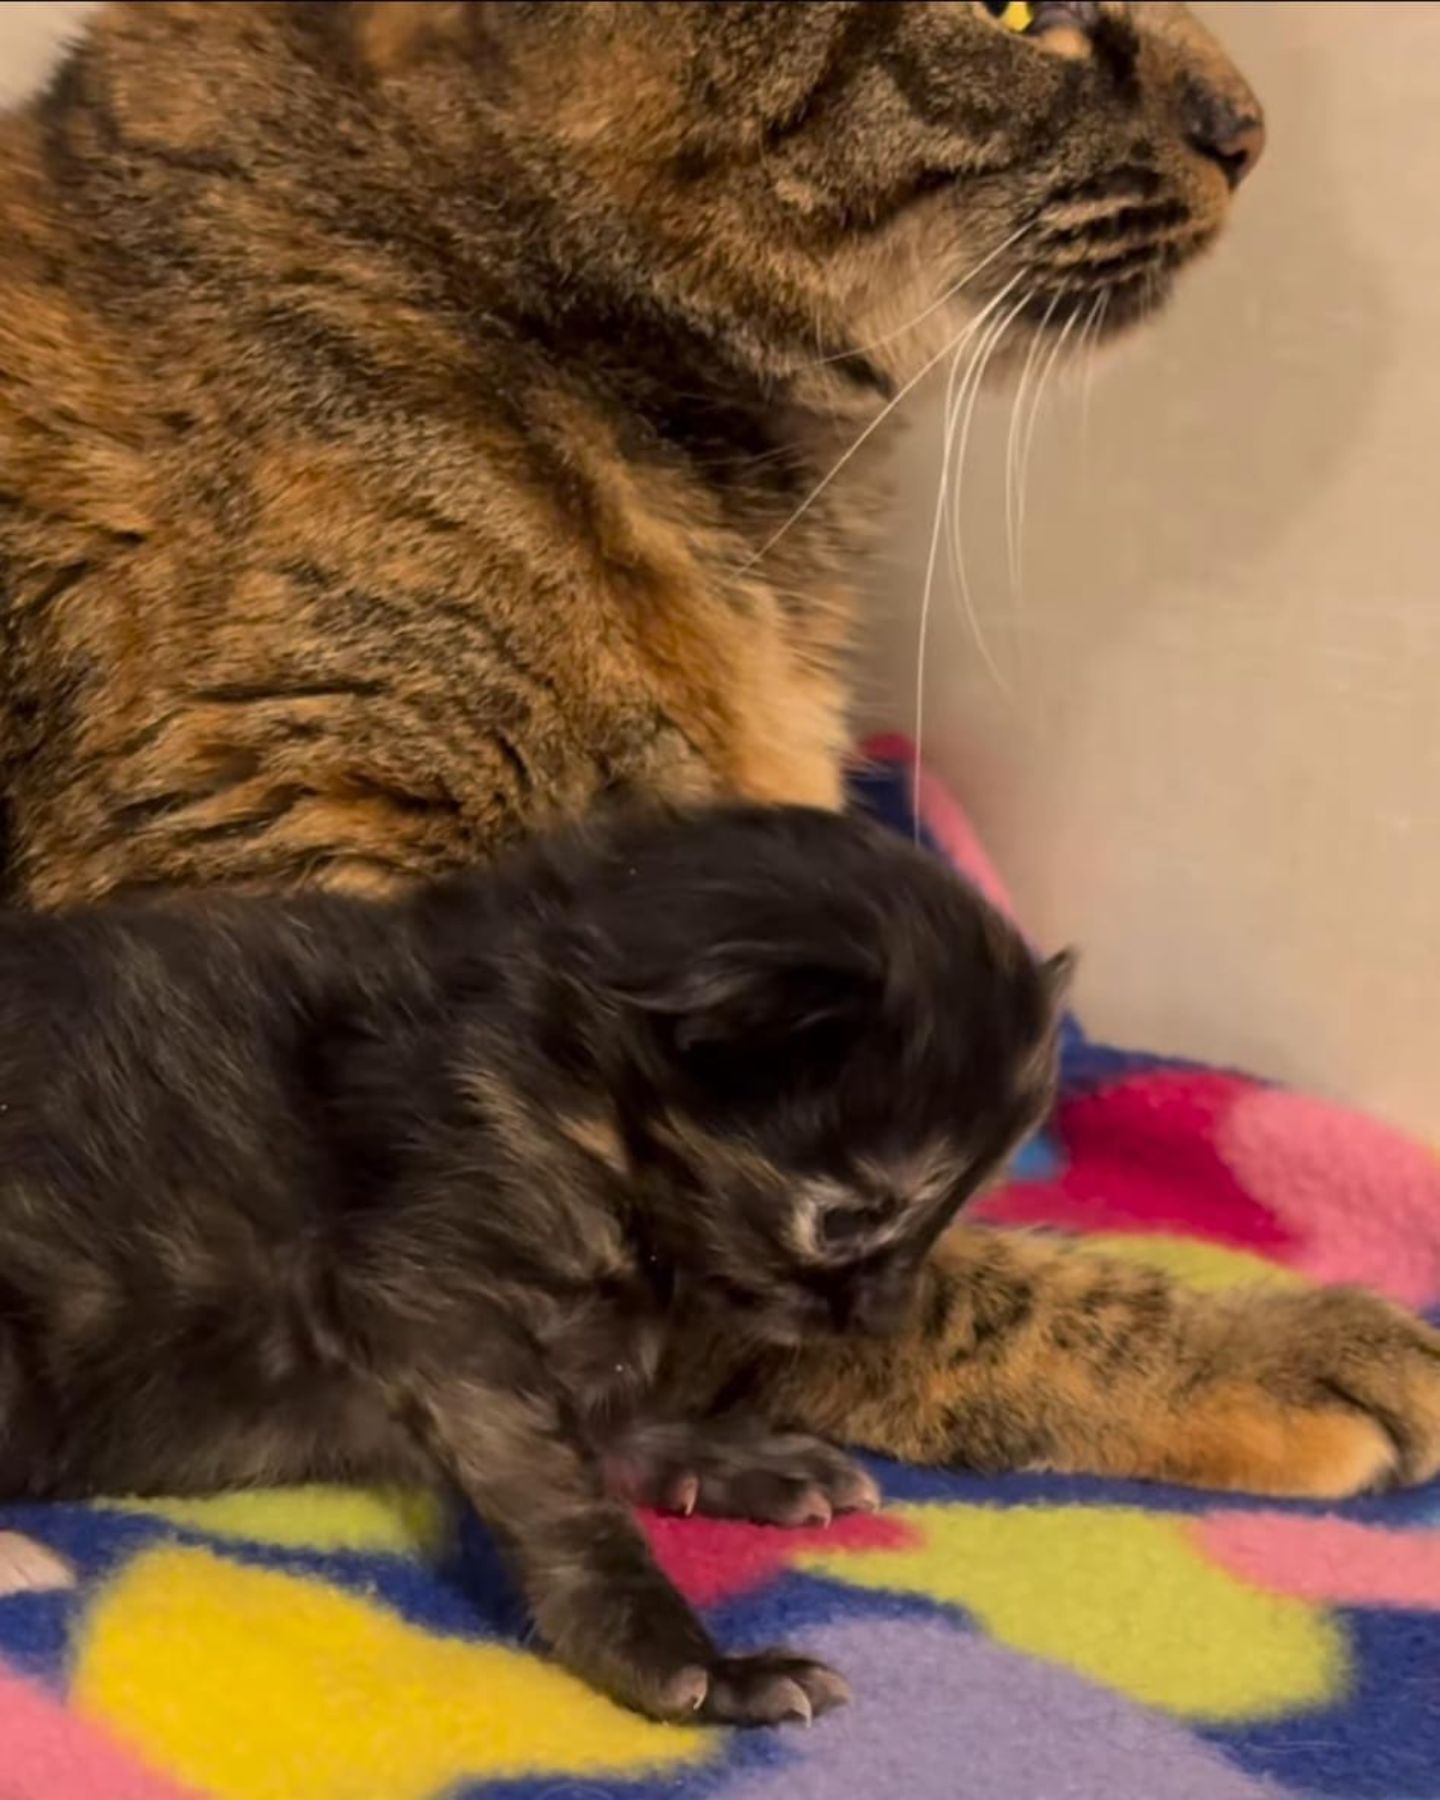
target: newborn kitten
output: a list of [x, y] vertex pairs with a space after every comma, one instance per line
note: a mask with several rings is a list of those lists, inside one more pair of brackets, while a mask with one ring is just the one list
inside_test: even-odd
[[1056, 965], [1037, 966], [1011, 928], [934, 860], [878, 828], [809, 810], [737, 808], [692, 817], [626, 816], [534, 846], [498, 868], [390, 902], [224, 897], [0, 921], [0, 1494], [34, 1497], [191, 1490], [306, 1480], [449, 1478], [498, 1536], [550, 1650], [594, 1685], [654, 1716], [754, 1723], [814, 1715], [846, 1697], [840, 1677], [800, 1655], [725, 1656], [654, 1563], [627, 1501], [797, 1523], [878, 1501], [868, 1477], [834, 1449], [736, 1417], [686, 1418], [665, 1410], [666, 1347], [681, 1319], [774, 1345], [833, 1331], [886, 1331], [906, 1314], [923, 1257], [959, 1206], [1041, 1114], [1051, 1091]]

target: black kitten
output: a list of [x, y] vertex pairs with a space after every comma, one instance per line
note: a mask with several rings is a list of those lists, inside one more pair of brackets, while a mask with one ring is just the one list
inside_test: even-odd
[[665, 1413], [667, 1343], [674, 1323], [708, 1309], [728, 1330], [774, 1344], [829, 1330], [888, 1330], [913, 1302], [917, 1270], [939, 1232], [1045, 1106], [1052, 1078], [1055, 966], [1037, 967], [1013, 931], [933, 860], [879, 829], [806, 810], [734, 809], [692, 818], [627, 818], [533, 847], [501, 868], [394, 903], [228, 898], [0, 922], [0, 1492], [14, 1496], [205, 1490], [240, 1484], [448, 1475], [500, 1537], [545, 1641], [564, 1662], [623, 1701], [657, 1716], [759, 1722], [816, 1713], [845, 1697], [839, 1677], [802, 1657], [725, 1657], [653, 1562], [626, 1499], [795, 1522], [877, 1502], [873, 1483], [837, 1451], [733, 1417], [690, 1419]]

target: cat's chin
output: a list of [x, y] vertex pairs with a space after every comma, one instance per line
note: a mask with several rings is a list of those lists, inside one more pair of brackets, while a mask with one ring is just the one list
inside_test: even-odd
[[1176, 269], [1158, 264], [1126, 279], [1101, 286], [1050, 290], [1041, 281], [1017, 313], [1015, 341], [1024, 344], [1084, 344], [1110, 342], [1153, 320], [1167, 307], [1176, 286]]
[[1164, 267], [1137, 278], [1103, 287], [1054, 292], [1040, 288], [1020, 302], [986, 348], [983, 381], [987, 387], [1009, 389], [1024, 375], [1051, 371], [1093, 356], [1097, 350], [1110, 348], [1145, 327], [1167, 307], [1176, 286], [1176, 271]]

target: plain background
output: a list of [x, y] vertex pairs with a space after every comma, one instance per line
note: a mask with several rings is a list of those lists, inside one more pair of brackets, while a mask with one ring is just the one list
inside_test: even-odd
[[[1440, 4], [1231, 0], [1200, 6], [1261, 90], [1270, 114], [1271, 146], [1218, 253], [1190, 278], [1165, 324], [1104, 362], [1086, 415], [1079, 379], [1059, 383], [1036, 428], [1018, 587], [1011, 579], [1005, 486], [1009, 401], [981, 402], [961, 494], [974, 623], [945, 569], [936, 585], [927, 644], [923, 747], [969, 804], [1037, 934], [1083, 947], [1080, 999], [1091, 1028], [1123, 1040], [1234, 1062], [1366, 1105], [1440, 1138], [1440, 641]], [[901, 455], [893, 545], [875, 590], [863, 698], [871, 722], [913, 728], [920, 612], [940, 461], [939, 394], [920, 395]], [[54, 37], [84, 5], [0, 2], [0, 95], [38, 78]]]

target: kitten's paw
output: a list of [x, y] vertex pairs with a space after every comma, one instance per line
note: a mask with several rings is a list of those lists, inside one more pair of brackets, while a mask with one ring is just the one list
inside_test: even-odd
[[704, 1722], [751, 1726], [790, 1723], [811, 1724], [816, 1718], [848, 1702], [852, 1693], [843, 1676], [819, 1662], [779, 1650], [752, 1655], [723, 1658], [706, 1671], [705, 1691], [693, 1715]]
[[762, 1428], [703, 1423], [692, 1426], [663, 1426], [638, 1429], [608, 1463], [617, 1489], [634, 1502], [681, 1514], [695, 1513], [791, 1527], [826, 1525], [839, 1513], [876, 1510], [881, 1502], [877, 1484], [852, 1458], [817, 1439], [803, 1435], [768, 1432]]
[[697, 1657], [693, 1640], [687, 1653], [676, 1654], [682, 1645], [657, 1614], [654, 1618], [658, 1636], [638, 1631], [626, 1654], [617, 1659], [613, 1644], [602, 1684], [621, 1701], [662, 1722], [686, 1724], [767, 1725], [795, 1722], [806, 1724], [850, 1700], [850, 1687], [838, 1673], [818, 1661], [781, 1650], [727, 1657], [708, 1647]]
[[58, 1591], [73, 1588], [77, 1585], [76, 1573], [72, 1565], [46, 1544], [16, 1532], [0, 1530], [0, 1600], [16, 1594]]
[[1204, 1385], [1197, 1385], [1160, 1435], [1167, 1478], [1268, 1494], [1333, 1499], [1383, 1488], [1424, 1482], [1440, 1471], [1440, 1332], [1374, 1294], [1354, 1289], [1264, 1291], [1226, 1296], [1200, 1321], [1213, 1344]]

